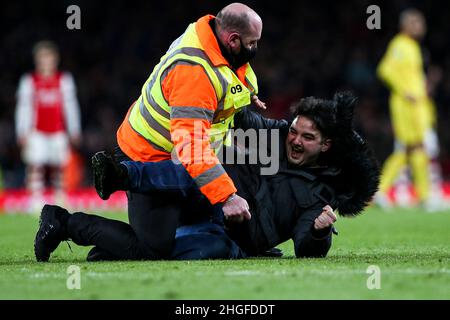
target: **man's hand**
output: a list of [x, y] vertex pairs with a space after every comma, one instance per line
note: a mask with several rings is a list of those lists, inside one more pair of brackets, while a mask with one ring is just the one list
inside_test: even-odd
[[251, 97], [252, 103], [258, 107], [260, 109], [266, 110], [267, 108], [265, 103], [260, 100], [259, 100], [258, 96], [255, 95]]
[[322, 213], [315, 219], [314, 223], [314, 227], [317, 231], [318, 230], [324, 229], [331, 226], [337, 219], [337, 217], [333, 211], [333, 209], [328, 205], [323, 208], [323, 209]]
[[248, 220], [252, 219], [249, 210], [249, 206], [246, 200], [236, 194], [232, 194], [228, 199], [223, 205], [224, 216], [226, 220], [230, 220], [234, 222], [242, 222], [244, 218]]

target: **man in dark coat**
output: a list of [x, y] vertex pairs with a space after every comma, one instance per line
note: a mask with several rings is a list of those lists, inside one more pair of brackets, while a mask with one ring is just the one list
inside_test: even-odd
[[[141, 163], [126, 161], [116, 154], [116, 164], [102, 152], [93, 158], [96, 188], [103, 197], [107, 197], [116, 190], [130, 190], [134, 192], [151, 192], [162, 189], [171, 189], [193, 199], [197, 199], [190, 208], [192, 221], [182, 222], [183, 226], [178, 229], [172, 258], [177, 259], [237, 258], [264, 254], [273, 247], [289, 239], [293, 239], [296, 257], [325, 257], [331, 247], [333, 223], [337, 220], [332, 208], [337, 209], [340, 215], [355, 215], [361, 212], [377, 190], [379, 177], [378, 165], [366, 143], [352, 128], [352, 119], [355, 97], [346, 93], [335, 94], [334, 100], [324, 100], [311, 97], [303, 99], [293, 107], [294, 119], [292, 123], [282, 120], [267, 119], [252, 111], [242, 111], [235, 116], [235, 126], [244, 129], [267, 129], [270, 137], [280, 137], [275, 151], [269, 150], [272, 155], [276, 155], [279, 161], [279, 171], [275, 174], [266, 176], [259, 174], [263, 165], [250, 163], [223, 165], [227, 172], [233, 180], [238, 190], [238, 194], [247, 200], [253, 218], [244, 221], [243, 217], [237, 217], [232, 221], [226, 221], [223, 227], [220, 207], [205, 206], [192, 180], [181, 167], [170, 161], [156, 163]], [[114, 246], [103, 241], [98, 243], [88, 255], [88, 260], [115, 260]], [[86, 242], [78, 236], [89, 237], [89, 226], [75, 234], [64, 236], [82, 244]], [[206, 214], [213, 217], [212, 221], [205, 220]], [[270, 135], [273, 131], [279, 135]], [[264, 147], [258, 143], [258, 148]]]
[[292, 123], [266, 119], [258, 114], [246, 111], [236, 118], [236, 125], [244, 130], [250, 128], [280, 130], [279, 157], [279, 169], [276, 175], [264, 176], [258, 175], [258, 169], [253, 166], [232, 166], [229, 174], [249, 203], [252, 219], [229, 229], [228, 235], [249, 255], [259, 254], [287, 240], [293, 239], [296, 257], [325, 257], [331, 246], [333, 223], [336, 219], [330, 207], [337, 209], [340, 215], [355, 215], [361, 212], [377, 190], [379, 178], [378, 165], [369, 148], [359, 135], [352, 129], [351, 120], [355, 101], [351, 95], [338, 93], [332, 101], [310, 98], [304, 99], [294, 106], [294, 119]]

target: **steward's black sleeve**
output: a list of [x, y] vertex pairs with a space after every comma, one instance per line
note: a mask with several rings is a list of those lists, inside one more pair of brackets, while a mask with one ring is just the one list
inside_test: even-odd
[[322, 213], [322, 206], [319, 207], [306, 210], [299, 218], [294, 229], [293, 239], [294, 243], [296, 257], [300, 258], [303, 257], [325, 257], [331, 247], [332, 241], [331, 227], [321, 230], [314, 230], [314, 220]]
[[249, 110], [248, 106], [241, 111], [235, 114], [234, 118], [234, 122], [235, 128], [240, 128], [244, 130], [251, 128], [256, 129], [278, 129], [285, 128], [290, 124], [285, 120], [280, 120], [265, 118], [260, 114], [254, 111]]

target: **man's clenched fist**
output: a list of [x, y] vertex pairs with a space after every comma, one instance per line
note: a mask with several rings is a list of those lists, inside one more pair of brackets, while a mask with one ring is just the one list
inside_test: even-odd
[[324, 229], [331, 226], [337, 219], [337, 217], [333, 211], [333, 209], [328, 205], [323, 208], [323, 209], [322, 213], [315, 219], [314, 223], [314, 227], [317, 231], [318, 230]]

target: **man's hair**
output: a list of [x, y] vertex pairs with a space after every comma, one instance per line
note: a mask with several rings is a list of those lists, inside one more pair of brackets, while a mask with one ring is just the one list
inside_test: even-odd
[[59, 50], [57, 45], [52, 41], [47, 40], [43, 40], [36, 43], [33, 47], [32, 52], [33, 56], [35, 56], [40, 50], [45, 49], [50, 50], [56, 54], [59, 54]]
[[353, 112], [357, 99], [351, 92], [337, 92], [331, 100], [322, 99], [314, 97], [309, 97], [301, 99], [299, 102], [294, 104], [291, 108], [294, 117], [301, 116], [308, 118], [313, 122], [324, 138], [328, 138], [332, 139], [341, 134], [345, 134], [352, 131], [352, 126]]
[[246, 34], [250, 28], [250, 20], [247, 13], [244, 12], [240, 14], [236, 14], [228, 12], [224, 12], [222, 9], [216, 16], [216, 22], [218, 26], [222, 29], [226, 31], [233, 32], [237, 32], [242, 34]]

